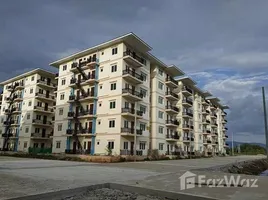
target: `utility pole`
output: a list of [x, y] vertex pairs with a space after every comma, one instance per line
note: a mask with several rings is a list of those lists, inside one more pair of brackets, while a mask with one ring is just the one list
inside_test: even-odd
[[262, 87], [263, 104], [264, 118], [265, 131], [266, 143], [266, 148], [267, 160], [268, 158], [268, 136], [267, 123], [267, 119], [266, 106], [265, 91], [264, 87]]
[[232, 156], [234, 156], [234, 144], [233, 131], [232, 134]]
[[135, 101], [135, 105], [134, 108], [135, 106], [134, 114], [135, 112], [134, 127], [134, 162], [136, 162], [136, 145], [137, 141], [136, 143], [137, 137], [137, 104]]

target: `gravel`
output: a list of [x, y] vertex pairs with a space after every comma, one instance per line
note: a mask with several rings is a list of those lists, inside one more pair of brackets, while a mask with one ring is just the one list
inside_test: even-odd
[[146, 196], [135, 193], [124, 192], [119, 190], [110, 189], [106, 188], [102, 188], [104, 189], [100, 189], [88, 191], [82, 194], [70, 197], [64, 198], [61, 200], [165, 200], [163, 199], [167, 200], [167, 198], [162, 198], [146, 195]]

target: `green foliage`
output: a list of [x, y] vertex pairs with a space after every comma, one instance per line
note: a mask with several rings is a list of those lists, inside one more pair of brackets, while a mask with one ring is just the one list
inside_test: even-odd
[[106, 151], [109, 157], [110, 156], [112, 155], [112, 150], [107, 144]]
[[[262, 154], [266, 154], [266, 150], [265, 148], [258, 145], [252, 144], [245, 144], [247, 143], [240, 145], [240, 152], [241, 154], [252, 155]], [[234, 149], [234, 153], [236, 154], [239, 153], [238, 147], [235, 147]], [[229, 153], [231, 153], [231, 148], [230, 151]]]

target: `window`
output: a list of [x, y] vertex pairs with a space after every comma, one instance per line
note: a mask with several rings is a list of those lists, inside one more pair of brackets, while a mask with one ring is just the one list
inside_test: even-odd
[[40, 128], [35, 128], [35, 133], [39, 133], [40, 132]]
[[158, 114], [158, 118], [163, 119], [163, 114], [165, 114], [161, 111], [159, 111]]
[[103, 67], [102, 68], [101, 66], [100, 71], [103, 72]]
[[140, 130], [145, 131], [146, 129], [146, 124], [142, 123], [140, 123]]
[[86, 140], [84, 143], [84, 149], [86, 149]]
[[60, 148], [61, 144], [61, 141], [56, 141], [56, 148]]
[[141, 88], [140, 91], [140, 92], [144, 98], [145, 96], [146, 98], [147, 90]]
[[61, 85], [65, 85], [66, 81], [66, 79], [62, 79], [61, 81]]
[[113, 141], [109, 141], [108, 144], [108, 148], [110, 149], [114, 149], [114, 142]]
[[24, 148], [27, 148], [27, 142], [24, 142]]
[[163, 104], [163, 102], [164, 98], [160, 96], [158, 98], [158, 102], [159, 104]]
[[39, 120], [41, 120], [41, 115], [36, 115], [36, 119]]
[[64, 65], [63, 67], [63, 71], [67, 70], [67, 65]]
[[34, 76], [32, 76], [31, 79], [31, 81], [34, 81]]
[[161, 75], [163, 75], [163, 70], [159, 69], [158, 70], [159, 75], [163, 76]]
[[116, 83], [111, 83], [111, 90], [116, 90]]
[[142, 113], [145, 114], [146, 113], [147, 107], [142, 105], [140, 105], [140, 111], [144, 112]]
[[61, 93], [60, 96], [60, 100], [64, 100], [64, 93]]
[[200, 115], [199, 113], [198, 118], [201, 119], [201, 114]]
[[164, 127], [163, 126], [159, 126], [158, 129], [159, 134], [163, 134], [164, 130]]
[[163, 143], [159, 143], [159, 150], [163, 150], [164, 148], [164, 144]]
[[112, 55], [118, 54], [117, 53], [117, 47], [116, 47], [112, 49]]
[[114, 109], [116, 106], [116, 101], [110, 101], [110, 109]]
[[141, 74], [142, 80], [146, 82], [147, 80], [147, 74], [143, 73], [142, 71]]
[[58, 131], [62, 131], [62, 124], [58, 124]]
[[99, 107], [103, 106], [102, 105], [101, 101], [99, 104]]
[[140, 142], [139, 147], [140, 150], [145, 150], [146, 143], [144, 142]]
[[127, 150], [128, 148], [128, 142], [124, 142], [123, 145], [123, 149]]
[[117, 65], [112, 65], [111, 68], [111, 72], [116, 72], [117, 70]]
[[28, 113], [26, 118], [28, 119], [31, 119], [31, 115], [29, 114]]
[[30, 94], [34, 93], [33, 92], [33, 88], [30, 89]]
[[42, 107], [42, 102], [37, 102], [37, 106], [40, 107]]
[[163, 90], [163, 88], [164, 84], [162, 82], [158, 82], [158, 88], [162, 90]]
[[63, 108], [59, 108], [59, 115], [63, 115]]
[[101, 120], [99, 120], [98, 122], [99, 126], [101, 124]]
[[200, 123], [199, 125], [199, 130], [203, 129], [202, 128], [202, 125]]
[[29, 101], [28, 104], [28, 106], [32, 106], [32, 101]]
[[27, 126], [25, 129], [25, 133], [28, 133], [29, 132], [29, 128]]
[[109, 120], [109, 128], [111, 128], [115, 127], [115, 120]]
[[100, 55], [104, 55], [104, 51], [100, 53], [102, 54]]
[[100, 85], [100, 89], [102, 89], [102, 85]]

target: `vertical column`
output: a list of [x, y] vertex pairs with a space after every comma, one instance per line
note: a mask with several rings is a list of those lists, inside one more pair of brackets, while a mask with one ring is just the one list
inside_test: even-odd
[[96, 80], [94, 84], [94, 89], [95, 87], [94, 94], [95, 99], [94, 97], [93, 115], [94, 115], [92, 123], [92, 136], [91, 149], [90, 154], [93, 155], [94, 155], [95, 151], [95, 145], [96, 129], [96, 119], [97, 109], [98, 97], [97, 99], [98, 95], [98, 81], [96, 81], [100, 78], [98, 78], [99, 68], [99, 60], [97, 57], [96, 61], [95, 72], [95, 80]]
[[[70, 150], [70, 136], [67, 136], [66, 145], [66, 149], [69, 150]], [[73, 110], [73, 105], [71, 102], [69, 105], [69, 112], [72, 112]], [[68, 129], [71, 129], [71, 120], [68, 120]], [[70, 95], [74, 95], [74, 89], [72, 88], [70, 92]]]

